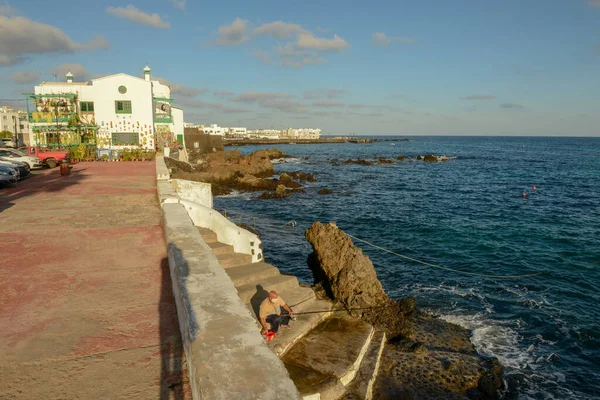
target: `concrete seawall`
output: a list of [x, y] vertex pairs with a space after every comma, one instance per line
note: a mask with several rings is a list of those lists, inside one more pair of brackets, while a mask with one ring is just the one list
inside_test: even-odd
[[230, 244], [239, 252], [252, 255], [253, 263], [262, 259], [261, 241], [253, 234], [238, 227], [211, 208], [210, 184], [179, 182], [172, 183], [162, 157], [157, 157], [157, 178], [158, 196], [164, 215], [165, 238], [168, 246], [168, 258], [174, 294], [194, 399], [300, 399], [299, 394], [284, 365], [268, 347], [257, 329], [255, 320], [240, 298], [232, 281], [220, 265], [217, 259], [198, 231], [198, 226], [214, 230], [219, 237], [219, 241]]

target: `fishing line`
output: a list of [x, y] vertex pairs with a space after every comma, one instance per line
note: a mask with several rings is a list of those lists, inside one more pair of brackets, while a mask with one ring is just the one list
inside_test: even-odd
[[380, 250], [397, 256], [401, 258], [405, 259], [422, 264], [427, 266], [457, 273], [475, 276], [492, 278], [505, 279], [521, 278], [526, 277], [531, 277], [541, 275], [546, 271], [542, 271], [534, 273], [519, 275], [499, 275], [483, 274], [460, 270], [450, 268], [435, 264], [430, 263], [412, 258], [395, 252], [391, 250], [381, 247], [369, 242], [346, 233], [346, 235], [358, 241]]
[[[361, 242], [379, 250], [389, 253], [398, 257], [431, 267], [448, 271], [460, 274], [482, 277], [500, 279], [514, 279], [538, 276], [547, 271], [541, 271], [527, 274], [515, 275], [501, 275], [485, 274], [455, 269], [436, 264], [434, 264], [423, 261], [407, 256], [401, 254], [359, 238], [345, 232], [344, 233], [349, 237], [359, 242]], [[263, 228], [286, 232], [298, 235], [299, 237], [304, 236], [295, 231], [295, 227], [290, 229], [283, 229], [278, 224], [270, 222], [266, 223], [264, 221], [258, 224], [257, 228], [263, 227]], [[249, 217], [251, 216], [240, 213], [239, 214]]]

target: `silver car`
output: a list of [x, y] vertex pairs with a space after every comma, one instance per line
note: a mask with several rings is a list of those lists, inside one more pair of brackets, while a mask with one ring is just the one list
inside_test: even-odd
[[9, 165], [0, 164], [0, 184], [10, 184], [17, 183], [20, 178], [20, 173], [18, 168], [13, 167]]
[[43, 168], [45, 166], [41, 162], [41, 160], [37, 157], [30, 156], [21, 152], [17, 150], [5, 148], [0, 148], [0, 159], [7, 161], [16, 161], [26, 163], [29, 167], [31, 169], [39, 168]]

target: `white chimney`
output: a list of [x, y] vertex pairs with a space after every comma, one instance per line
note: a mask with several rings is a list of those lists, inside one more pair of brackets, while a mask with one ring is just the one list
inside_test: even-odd
[[144, 78], [146, 81], [150, 81], [151, 79], [151, 70], [149, 66], [147, 64], [143, 70], [144, 74]]
[[66, 75], [66, 79], [68, 83], [72, 83], [73, 81], [73, 73], [72, 75], [71, 71], [67, 71], [69, 72]]

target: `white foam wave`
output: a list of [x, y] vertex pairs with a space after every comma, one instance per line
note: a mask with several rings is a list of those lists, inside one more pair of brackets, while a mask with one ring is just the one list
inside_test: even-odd
[[502, 364], [508, 367], [519, 369], [523, 368], [531, 364], [535, 361], [530, 353], [527, 352], [527, 348], [522, 349], [519, 343], [519, 334], [509, 326], [498, 321], [492, 321], [480, 314], [475, 315], [441, 315], [440, 318], [448, 322], [456, 324], [470, 330], [472, 333], [471, 341], [479, 353], [485, 356], [492, 357], [497, 357]]
[[270, 161], [274, 164], [285, 163], [305, 163], [306, 161], [306, 159], [302, 158], [290, 157], [288, 158], [284, 158], [274, 159]]

